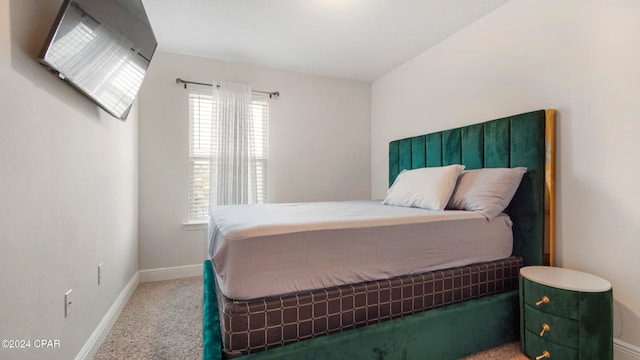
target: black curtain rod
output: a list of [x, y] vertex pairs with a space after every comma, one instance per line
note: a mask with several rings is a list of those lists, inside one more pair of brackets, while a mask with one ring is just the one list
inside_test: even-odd
[[[185, 89], [186, 89], [188, 84], [193, 84], [198, 85], [209, 86], [213, 87], [214, 85], [213, 84], [184, 80], [180, 78], [176, 78], [176, 84], [183, 84]], [[264, 94], [268, 94], [270, 99], [277, 99], [280, 95], [279, 91], [272, 92], [257, 90], [253, 90], [251, 91]], [[221, 86], [217, 85], [215, 86], [218, 88]]]

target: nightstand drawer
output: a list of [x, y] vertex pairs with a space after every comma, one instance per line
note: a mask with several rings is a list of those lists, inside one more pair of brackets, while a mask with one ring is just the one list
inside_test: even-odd
[[539, 284], [524, 278], [524, 287], [523, 291], [524, 299], [524, 303], [543, 312], [573, 319], [578, 319], [578, 292], [565, 290]]
[[524, 317], [526, 329], [532, 332], [527, 336], [536, 336], [563, 345], [575, 348], [579, 347], [579, 324], [577, 320], [568, 319], [540, 311], [528, 305], [525, 305]]
[[532, 359], [542, 355], [545, 351], [549, 353], [548, 359], [567, 360], [577, 360], [580, 358], [577, 350], [569, 347], [565, 347], [539, 337], [539, 335], [526, 330], [525, 339], [525, 353]]

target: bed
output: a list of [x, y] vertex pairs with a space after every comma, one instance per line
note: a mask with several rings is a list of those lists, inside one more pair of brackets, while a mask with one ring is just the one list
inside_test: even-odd
[[[429, 249], [437, 258], [447, 258], [435, 267], [417, 267], [401, 260], [415, 255], [419, 247], [416, 240], [408, 237], [407, 250], [395, 260], [387, 255], [395, 251], [399, 225], [412, 227], [412, 234], [421, 233], [420, 222], [412, 211], [404, 209], [394, 222], [380, 224], [385, 218], [350, 216], [354, 214], [374, 214], [380, 206], [379, 201], [355, 203], [341, 213], [327, 203], [317, 204], [314, 212], [335, 213], [329, 229], [314, 228], [305, 218], [290, 220], [295, 231], [276, 232], [283, 227], [279, 222], [301, 212], [297, 204], [289, 204], [290, 214], [255, 213], [248, 218], [263, 219], [271, 217], [277, 222], [243, 230], [231, 221], [220, 221], [218, 232], [226, 235], [223, 240], [210, 242], [211, 259], [204, 262], [203, 358], [274, 359], [401, 359], [424, 358], [453, 359], [518, 338], [517, 274], [521, 266], [553, 263], [553, 187], [555, 110], [540, 110], [458, 128], [394, 141], [389, 144], [389, 185], [393, 185], [404, 170], [449, 167], [462, 163], [469, 170], [485, 168], [527, 168], [511, 202], [504, 214], [491, 219], [498, 229], [509, 228], [508, 235], [487, 231], [482, 241], [505, 238], [498, 241], [498, 251], [480, 256], [485, 245], [476, 248], [462, 259], [446, 257], [452, 252], [447, 249]], [[467, 216], [468, 211], [439, 211], [438, 234], [460, 248], [471, 248], [479, 241], [462, 242], [477, 230], [450, 235], [445, 225], [453, 218]], [[255, 256], [249, 261], [254, 267], [241, 276], [230, 270], [234, 263], [241, 273], [244, 267], [235, 256], [243, 247], [262, 251], [259, 244], [267, 244], [285, 256], [280, 259]], [[332, 244], [328, 248], [342, 247], [341, 236], [359, 244], [354, 253], [366, 253], [357, 261], [340, 261], [340, 252], [325, 255], [323, 248], [312, 248], [314, 243]], [[300, 243], [310, 253], [322, 255], [300, 260], [307, 267], [293, 273], [279, 265], [288, 259], [288, 249]], [[371, 240], [371, 232], [388, 234], [388, 240]], [[465, 220], [476, 225], [488, 222], [481, 216]], [[382, 270], [372, 264], [388, 261], [393, 265]], [[371, 267], [372, 272], [354, 272], [350, 263], [359, 270]], [[336, 259], [332, 264], [315, 260], [328, 258]], [[306, 234], [303, 239], [293, 239], [295, 233]], [[237, 208], [237, 213], [246, 213], [246, 208]], [[398, 207], [382, 205], [383, 210]]]

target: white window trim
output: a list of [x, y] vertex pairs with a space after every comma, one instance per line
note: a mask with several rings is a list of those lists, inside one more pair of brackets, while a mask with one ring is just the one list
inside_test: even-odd
[[183, 222], [182, 225], [182, 229], [187, 231], [206, 230], [208, 229], [208, 222], [203, 220], [201, 221], [191, 221]]

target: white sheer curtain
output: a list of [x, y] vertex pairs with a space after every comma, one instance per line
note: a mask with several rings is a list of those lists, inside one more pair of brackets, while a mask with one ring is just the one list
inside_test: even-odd
[[247, 204], [256, 203], [257, 197], [256, 148], [252, 116], [252, 94], [250, 86], [245, 84], [227, 83], [219, 83], [219, 87], [214, 87], [214, 108], [212, 134], [213, 144], [211, 158], [210, 195], [210, 206], [234, 204]]
[[[214, 87], [213, 94], [212, 145], [209, 188], [209, 214], [213, 214], [213, 208], [218, 205], [241, 204], [248, 204], [255, 203], [257, 198], [256, 148], [254, 141], [252, 114], [252, 92], [250, 86], [245, 84], [227, 83], [220, 83]], [[214, 230], [211, 215], [208, 228], [209, 246], [214, 246]]]

